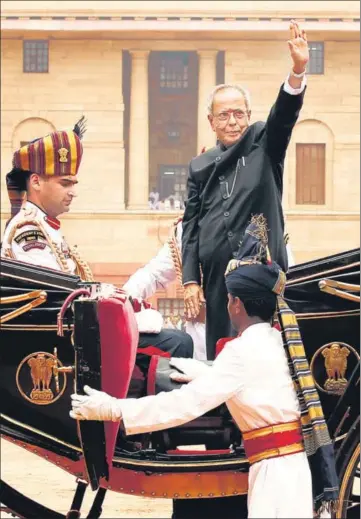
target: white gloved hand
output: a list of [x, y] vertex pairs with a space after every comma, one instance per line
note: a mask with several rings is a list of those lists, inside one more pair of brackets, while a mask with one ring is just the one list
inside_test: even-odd
[[207, 372], [211, 367], [195, 359], [189, 358], [171, 358], [169, 364], [171, 366], [182, 372], [182, 373], [177, 372], [173, 372], [170, 374], [170, 378], [175, 381], [180, 382], [190, 382], [199, 376]]
[[120, 406], [120, 401], [104, 392], [93, 389], [88, 386], [84, 386], [84, 391], [87, 395], [72, 394], [71, 397], [72, 409], [70, 412], [70, 417], [77, 420], [87, 420], [110, 421], [120, 421], [122, 416]]
[[163, 318], [161, 314], [157, 311], [149, 308], [150, 309], [143, 309], [139, 312], [135, 313], [135, 317], [137, 322], [139, 333], [151, 333], [158, 334], [162, 330], [163, 324]]

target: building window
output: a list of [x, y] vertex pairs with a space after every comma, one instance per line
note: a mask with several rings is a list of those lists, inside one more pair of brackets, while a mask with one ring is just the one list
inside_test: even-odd
[[309, 61], [307, 65], [306, 72], [309, 74], [320, 75], [324, 74], [324, 42], [309, 42], [309, 47], [310, 57]]
[[326, 144], [304, 144], [296, 143], [296, 204], [300, 204], [321, 205], [325, 204], [325, 190]]
[[188, 61], [189, 57], [187, 52], [161, 52], [160, 77], [160, 88], [163, 93], [167, 92], [172, 93], [182, 92], [189, 88], [189, 76], [188, 78], [189, 68]]
[[184, 302], [183, 299], [164, 299], [158, 299], [158, 311], [162, 314], [164, 321], [164, 327], [167, 328], [183, 330], [184, 332], [185, 328]]
[[23, 45], [23, 72], [34, 73], [48, 73], [48, 59], [49, 55], [48, 48], [49, 42], [46, 40], [24, 40]]

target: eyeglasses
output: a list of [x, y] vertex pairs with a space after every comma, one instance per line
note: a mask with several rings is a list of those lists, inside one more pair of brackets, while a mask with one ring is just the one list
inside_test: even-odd
[[218, 121], [223, 122], [229, 121], [231, 115], [233, 115], [236, 120], [240, 121], [246, 117], [247, 113], [241, 110], [229, 110], [227, 111], [221, 112], [218, 114], [214, 114], [214, 116]]

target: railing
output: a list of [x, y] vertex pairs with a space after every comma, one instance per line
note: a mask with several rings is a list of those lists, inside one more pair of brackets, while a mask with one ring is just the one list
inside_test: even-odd
[[0, 305], [7, 304], [12, 304], [29, 300], [33, 300], [19, 308], [8, 313], [0, 317], [0, 325], [23, 314], [42, 304], [46, 301], [47, 297], [47, 292], [40, 290], [34, 290], [36, 291], [29, 292], [15, 296], [4, 297], [0, 298]]
[[355, 302], [360, 302], [360, 296], [349, 292], [360, 292], [360, 285], [351, 284], [328, 279], [324, 279], [319, 282], [319, 287], [321, 291], [335, 296]]

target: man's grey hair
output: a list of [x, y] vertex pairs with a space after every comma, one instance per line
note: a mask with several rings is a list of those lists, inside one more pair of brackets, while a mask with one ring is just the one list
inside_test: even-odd
[[214, 99], [217, 93], [223, 90], [232, 89], [236, 90], [240, 92], [244, 98], [246, 107], [248, 112], [251, 110], [251, 101], [249, 92], [244, 88], [239, 85], [235, 84], [220, 84], [215, 86], [208, 97], [207, 110], [208, 115], [213, 115], [213, 107]]

